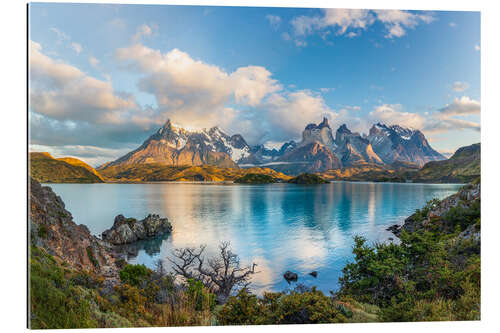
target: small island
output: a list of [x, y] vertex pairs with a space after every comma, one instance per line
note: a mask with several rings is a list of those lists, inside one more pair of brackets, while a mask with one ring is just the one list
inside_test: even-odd
[[172, 229], [172, 225], [167, 218], [160, 218], [160, 216], [152, 213], [142, 220], [138, 220], [134, 218], [125, 218], [122, 214], [116, 216], [112, 228], [107, 230], [102, 233], [102, 239], [114, 245], [128, 244], [140, 240], [151, 239], [166, 233], [171, 233]]
[[263, 174], [250, 173], [236, 179], [235, 178], [234, 183], [248, 184], [262, 184], [275, 183], [279, 180], [269, 175]]
[[288, 183], [299, 184], [325, 184], [330, 182], [317, 175], [308, 173], [303, 173], [289, 180]]

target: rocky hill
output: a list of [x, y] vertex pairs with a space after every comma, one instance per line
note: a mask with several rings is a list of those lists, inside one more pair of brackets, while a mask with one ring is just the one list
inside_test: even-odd
[[44, 152], [40, 153], [36, 152], [30, 152], [29, 157], [29, 170], [31, 177], [42, 183], [100, 183], [104, 181], [101, 175], [93, 168], [79, 159], [66, 157], [57, 159], [53, 158], [49, 153]]
[[105, 242], [90, 234], [88, 228], [84, 225], [77, 225], [73, 220], [71, 213], [65, 209], [65, 203], [47, 186], [41, 186], [39, 182], [30, 177], [29, 190], [29, 215], [30, 243], [38, 248], [42, 248], [49, 254], [76, 270], [92, 272], [110, 280], [113, 284], [118, 278], [118, 271], [110, 244]]

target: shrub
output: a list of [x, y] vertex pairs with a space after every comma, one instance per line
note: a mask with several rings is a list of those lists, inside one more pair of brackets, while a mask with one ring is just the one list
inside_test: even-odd
[[211, 293], [204, 287], [202, 282], [198, 280], [194, 279], [187, 279], [188, 285], [187, 293], [189, 296], [190, 301], [193, 305], [195, 310], [199, 311], [206, 310], [213, 310], [215, 306], [216, 301], [215, 299], [215, 295]]
[[319, 323], [331, 323], [346, 322], [348, 318], [352, 316], [352, 312], [340, 304], [336, 304], [333, 298], [325, 296], [322, 292], [317, 290], [313, 287], [311, 291], [301, 293], [293, 291], [288, 293], [265, 293], [263, 297], [258, 297], [249, 293], [246, 289], [242, 289], [237, 296], [232, 296], [219, 312], [217, 317], [220, 324], [225, 325], [271, 324], [296, 324]]
[[149, 274], [148, 270], [145, 265], [135, 265], [127, 264], [119, 273], [120, 280], [125, 283], [129, 284], [133, 286], [138, 286]]

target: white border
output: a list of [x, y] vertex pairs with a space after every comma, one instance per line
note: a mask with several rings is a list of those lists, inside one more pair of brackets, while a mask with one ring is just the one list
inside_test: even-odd
[[[497, 278], [500, 273], [498, 259], [499, 250], [497, 238], [500, 234], [496, 196], [500, 184], [497, 170], [500, 166], [499, 149], [500, 119], [499, 88], [498, 81], [500, 77], [499, 64], [500, 58], [498, 33], [500, 29], [500, 18], [497, 2], [484, 0], [466, 1], [458, 0], [450, 1], [422, 0], [418, 1], [376, 0], [337, 0], [333, 1], [319, 0], [214, 0], [162, 1], [148, 0], [147, 4], [177, 4], [249, 6], [365, 8], [481, 11], [482, 26], [481, 53], [482, 155], [482, 189], [483, 193], [482, 224], [482, 273], [483, 279], [482, 318], [481, 322], [373, 324], [321, 325], [302, 326], [298, 325], [194, 328], [168, 328], [168, 332], [231, 332], [265, 331], [298, 332], [303, 330], [365, 332], [414, 332], [452, 330], [456, 332], [469, 332], [479, 330], [494, 330], [498, 316], [497, 305], [499, 297]], [[25, 331], [26, 322], [26, 148], [26, 8], [25, 1], [5, 0], [1, 3], [1, 70], [2, 121], [1, 146], [2, 204], [1, 235], [2, 257], [1, 282], [2, 292], [0, 313], [3, 319], [0, 324], [5, 332]], [[139, 1], [91, 1], [79, 0], [86, 3], [142, 3]], [[116, 329], [115, 332], [131, 332], [145, 329]], [[88, 332], [88, 330], [71, 330], [71, 332]], [[151, 331], [160, 331], [166, 328], [158, 328]]]

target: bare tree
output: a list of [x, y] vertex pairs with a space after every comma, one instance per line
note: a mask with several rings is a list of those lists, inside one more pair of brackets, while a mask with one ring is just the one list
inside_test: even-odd
[[230, 242], [221, 242], [218, 256], [206, 259], [204, 255], [205, 245], [200, 246], [199, 249], [191, 248], [183, 248], [174, 250], [173, 255], [174, 259], [168, 258], [176, 275], [182, 276], [187, 279], [193, 278], [201, 281], [205, 287], [215, 294], [218, 303], [224, 303], [230, 295], [234, 287], [247, 287], [250, 283], [251, 274], [255, 274], [255, 263], [250, 266], [240, 267], [240, 261], [238, 255], [234, 253], [230, 250]]

